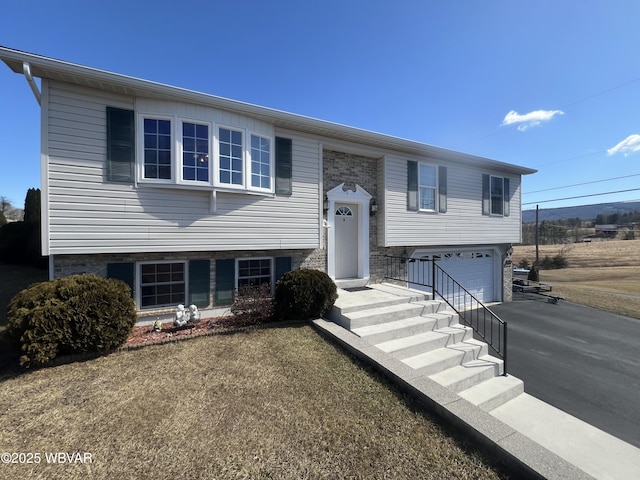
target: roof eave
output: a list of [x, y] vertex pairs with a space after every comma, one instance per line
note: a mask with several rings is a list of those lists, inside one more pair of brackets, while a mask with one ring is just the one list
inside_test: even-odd
[[21, 51], [0, 47], [0, 57], [14, 73], [23, 74], [23, 62], [29, 62], [33, 76], [53, 79], [92, 88], [108, 89], [115, 92], [132, 96], [149, 97], [203, 104], [224, 110], [238, 112], [270, 122], [276, 126], [348, 141], [358, 142], [384, 149], [396, 150], [415, 155], [435, 156], [455, 162], [463, 162], [468, 161], [522, 175], [535, 173], [536, 170], [512, 164], [458, 152], [402, 138], [379, 133], [292, 113], [186, 89], [75, 64]]

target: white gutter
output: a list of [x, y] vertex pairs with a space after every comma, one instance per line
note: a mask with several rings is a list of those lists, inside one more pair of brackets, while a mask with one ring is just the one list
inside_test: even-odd
[[39, 105], [41, 105], [41, 94], [35, 81], [31, 73], [31, 67], [28, 61], [23, 61], [23, 72]]

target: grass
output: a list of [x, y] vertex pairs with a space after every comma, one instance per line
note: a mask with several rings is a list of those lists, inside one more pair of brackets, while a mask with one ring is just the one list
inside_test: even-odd
[[540, 280], [553, 286], [553, 293], [575, 303], [586, 305], [606, 311], [635, 318], [640, 319], [640, 266], [623, 267], [565, 268], [567, 269], [540, 271]]
[[[541, 261], [546, 256], [553, 257], [561, 253], [571, 267], [577, 268], [586, 267], [608, 267], [619, 266], [623, 267], [632, 266], [640, 266], [640, 240], [612, 240], [608, 241], [595, 241], [588, 243], [580, 243], [556, 245], [539, 245], [539, 256]], [[514, 247], [513, 260], [516, 265], [524, 258], [532, 265], [536, 258], [534, 245], [519, 245]]]
[[[552, 293], [572, 302], [589, 306], [617, 314], [640, 319], [640, 240], [616, 241], [606, 241], [561, 245], [543, 245], [539, 247], [540, 258], [551, 257], [560, 254], [567, 260], [569, 268], [540, 271], [540, 281], [554, 286]], [[531, 263], [535, 258], [535, 246], [515, 246], [513, 259], [516, 266], [522, 259], [526, 259]]]
[[172, 479], [202, 478], [223, 479], [385, 479], [499, 479], [505, 476], [475, 449], [428, 417], [407, 397], [322, 339], [310, 326], [288, 326], [201, 338], [102, 357], [95, 360], [34, 371], [3, 379], [0, 395], [0, 444], [2, 451], [33, 452], [46, 452], [90, 452], [92, 464], [62, 465], [0, 465], [0, 478], [139, 478]]

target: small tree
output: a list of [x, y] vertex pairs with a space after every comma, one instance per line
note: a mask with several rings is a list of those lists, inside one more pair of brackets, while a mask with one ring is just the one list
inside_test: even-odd
[[558, 254], [552, 258], [552, 267], [556, 269], [560, 269], [565, 268], [568, 266], [568, 262], [562, 254]]
[[27, 222], [36, 222], [40, 221], [41, 215], [41, 193], [40, 189], [30, 188], [27, 193], [25, 198], [24, 221]]

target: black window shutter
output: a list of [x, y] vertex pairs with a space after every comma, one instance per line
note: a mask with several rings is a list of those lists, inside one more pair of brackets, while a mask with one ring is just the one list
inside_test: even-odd
[[134, 111], [130, 110], [126, 110], [107, 106], [107, 179], [110, 181], [134, 183], [135, 143]]
[[215, 264], [215, 279], [216, 283], [215, 288], [215, 305], [229, 305], [233, 303], [233, 299], [235, 288], [235, 259], [218, 259]]
[[275, 186], [275, 193], [281, 195], [292, 195], [292, 140], [286, 138], [276, 137], [275, 142], [275, 169], [276, 173]]
[[189, 304], [194, 304], [199, 307], [204, 307], [208, 306], [210, 302], [209, 298], [210, 286], [210, 260], [191, 260], [189, 263]]
[[438, 169], [438, 207], [440, 213], [447, 213], [447, 167], [439, 166]]
[[111, 278], [121, 280], [125, 282], [131, 289], [131, 293], [132, 299], [134, 296], [135, 289], [134, 286], [134, 263], [108, 263], [107, 266], [107, 278]]
[[275, 262], [275, 281], [277, 282], [283, 275], [291, 270], [291, 257], [276, 257]]
[[510, 186], [509, 179], [504, 177], [503, 182], [503, 194], [504, 204], [503, 215], [505, 216], [509, 216], [510, 214]]
[[482, 215], [490, 215], [491, 211], [490, 202], [490, 175], [486, 174], [482, 174]]
[[415, 161], [407, 161], [407, 210], [412, 211], [418, 211], [418, 163]]

